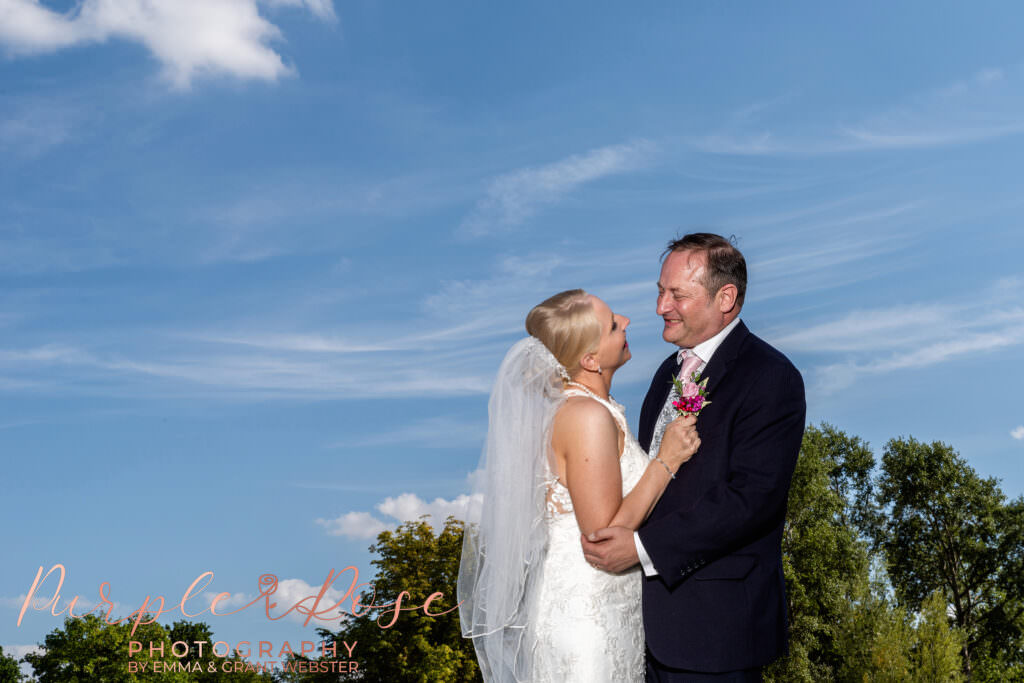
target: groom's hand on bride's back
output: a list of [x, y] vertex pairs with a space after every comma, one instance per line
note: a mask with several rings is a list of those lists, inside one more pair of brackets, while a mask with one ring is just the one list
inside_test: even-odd
[[620, 573], [638, 564], [639, 560], [633, 536], [633, 531], [627, 527], [616, 526], [599, 529], [588, 536], [580, 535], [585, 558], [595, 568], [614, 573]]

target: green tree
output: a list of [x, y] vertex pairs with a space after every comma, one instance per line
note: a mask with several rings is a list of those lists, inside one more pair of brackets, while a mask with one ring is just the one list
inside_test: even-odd
[[964, 645], [964, 635], [956, 626], [951, 628], [947, 614], [947, 603], [941, 591], [935, 591], [923, 603], [916, 630], [913, 657], [916, 683], [931, 683], [935, 681], [958, 683], [964, 679], [961, 674], [962, 662], [960, 654]]
[[[232, 653], [228, 656], [220, 657], [213, 653], [214, 638], [210, 627], [204, 622], [182, 621], [173, 622], [168, 632], [168, 637], [171, 642], [183, 642], [189, 645], [188, 653], [180, 661], [188, 666], [191, 671], [193, 663], [197, 663], [201, 672], [189, 672], [189, 680], [198, 683], [252, 683], [268, 680], [269, 677], [254, 671], [234, 670], [233, 664], [244, 660], [236, 653]], [[200, 653], [200, 648], [196, 643], [204, 643]]]
[[23, 680], [18, 661], [14, 658], [10, 657], [4, 654], [2, 646], [0, 646], [0, 683], [19, 683]]
[[907, 612], [893, 603], [883, 571], [875, 567], [873, 578], [864, 591], [860, 589], [848, 604], [836, 628], [837, 638], [836, 648], [839, 655], [839, 661], [835, 669], [835, 680], [849, 683], [909, 681], [912, 667], [913, 631]]
[[[383, 629], [377, 619], [386, 624], [391, 620], [391, 612], [384, 610], [384, 614], [371, 612], [362, 616], [345, 616], [337, 633], [321, 630], [321, 636], [336, 643], [338, 659], [348, 659], [344, 643], [356, 644], [352, 658], [358, 662], [359, 670], [353, 673], [325, 673], [291, 676], [289, 680], [318, 681], [356, 680], [368, 682], [463, 683], [481, 680], [472, 645], [469, 641], [462, 638], [456, 611], [439, 616], [425, 616], [422, 610], [403, 611], [393, 626]], [[402, 603], [407, 606], [421, 605], [435, 592], [443, 593], [444, 597], [431, 603], [430, 610], [433, 615], [456, 607], [456, 586], [461, 553], [463, 524], [450, 517], [436, 536], [427, 521], [407, 522], [394, 531], [381, 532], [371, 550], [379, 555], [372, 563], [377, 569], [371, 590], [363, 592], [361, 601], [365, 604], [382, 604], [394, 601], [403, 590], [410, 596]]]
[[[42, 652], [25, 656], [24, 660], [32, 665], [38, 683], [134, 683], [138, 681], [169, 683], [250, 683], [271, 678], [254, 672], [224, 672], [220, 666], [225, 662], [240, 661], [236, 654], [226, 659], [212, 655], [212, 633], [205, 623], [178, 621], [169, 629], [157, 623], [140, 625], [132, 636], [130, 623], [107, 624], [97, 615], [87, 615], [81, 618], [66, 618], [62, 628], [55, 629], [45, 637]], [[172, 643], [181, 641], [189, 645], [189, 652], [180, 658], [172, 654]], [[141, 642], [141, 651], [129, 655], [129, 641]], [[197, 641], [205, 641], [202, 657], [198, 653]], [[169, 670], [154, 670], [154, 664], [167, 666]], [[196, 662], [200, 665], [201, 671], [193, 669]], [[134, 671], [130, 663], [139, 665]]]
[[[110, 625], [94, 614], [78, 618], [66, 618], [62, 628], [55, 629], [45, 637], [42, 652], [25, 655], [24, 660], [30, 664], [39, 683], [90, 683], [96, 681], [107, 683], [134, 683], [138, 681], [160, 681], [164, 683], [185, 683], [189, 680], [185, 673], [176, 671], [152, 673], [152, 663], [157, 662], [169, 663], [175, 661], [170, 652], [170, 643], [165, 629], [156, 623], [139, 626], [135, 634], [131, 635], [131, 625], [127, 623]], [[128, 649], [131, 640], [144, 643], [142, 651], [129, 658]], [[129, 660], [149, 665], [147, 672], [130, 671]], [[164, 653], [150, 656], [149, 642], [164, 644]]]
[[1021, 569], [1024, 550], [1024, 501], [1007, 502], [995, 479], [980, 477], [950, 446], [937, 442], [927, 445], [912, 438], [890, 440], [885, 449], [876, 497], [889, 514], [876, 530], [876, 544], [885, 551], [889, 573], [900, 603], [916, 613], [931, 594], [939, 590], [949, 597], [955, 626], [966, 636], [962, 652], [965, 673], [971, 680], [989, 680], [989, 671], [999, 669], [998, 681], [1024, 664], [1022, 617], [1024, 609], [1024, 583]]
[[870, 659], [868, 668], [861, 674], [861, 680], [865, 683], [905, 683], [911, 680], [912, 662], [910, 656], [913, 644], [913, 630], [905, 611], [899, 608], [879, 611], [873, 638], [870, 642]]
[[850, 607], [869, 593], [870, 548], [861, 531], [873, 523], [876, 512], [862, 501], [869, 497], [874, 459], [867, 445], [827, 424], [806, 429], [789, 494], [787, 516], [782, 545], [790, 623], [790, 654], [766, 669], [766, 681], [815, 682], [834, 680], [846, 654], [841, 648], [839, 638], [841, 628], [852, 629], [848, 622], [857, 617]]

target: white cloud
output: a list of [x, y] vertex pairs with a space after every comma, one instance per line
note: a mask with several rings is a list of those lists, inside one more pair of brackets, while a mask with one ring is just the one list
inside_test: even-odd
[[453, 516], [460, 520], [467, 514], [473, 498], [468, 495], [461, 495], [450, 501], [439, 497], [430, 502], [424, 501], [414, 494], [410, 493], [403, 493], [396, 497], [388, 497], [376, 507], [380, 512], [400, 521], [415, 521], [424, 516], [430, 516], [434, 524], [441, 525], [448, 516]]
[[[271, 599], [276, 605], [271, 613], [278, 616], [293, 606], [301, 602], [301, 608], [312, 608], [315, 598], [322, 588], [322, 584], [312, 585], [301, 579], [279, 579]], [[348, 574], [342, 573], [336, 581], [327, 590], [317, 606], [318, 611], [340, 601], [345, 595], [337, 586], [347, 589], [352, 577]], [[217, 607], [218, 613], [223, 613], [249, 605], [256, 596], [238, 592], [225, 599], [219, 601]], [[289, 612], [286, 618], [299, 623], [305, 622], [308, 614], [297, 609]], [[312, 624], [320, 625], [326, 621], [337, 620], [336, 616], [331, 615], [313, 616]], [[217, 592], [202, 594], [207, 603], [211, 603]]]
[[1009, 434], [1015, 439], [1020, 440], [1024, 440], [1024, 425], [1021, 425], [1012, 430]]
[[[452, 500], [447, 500], [440, 497], [428, 502], [411, 493], [404, 493], [394, 497], [388, 497], [376, 506], [378, 512], [399, 522], [418, 521], [424, 516], [428, 517], [428, 521], [434, 528], [440, 528], [449, 515], [464, 521], [470, 516], [473, 506], [480, 504], [482, 498], [481, 494], [467, 495], [463, 494]], [[389, 524], [367, 512], [350, 512], [331, 520], [317, 519], [316, 523], [326, 528], [328, 534], [356, 539], [366, 539], [373, 538], [382, 531], [397, 526], [394, 522]]]
[[45, 649], [38, 645], [32, 644], [30, 645], [4, 645], [3, 648], [5, 655], [18, 659], [30, 653], [42, 653]]
[[[26, 645], [14, 644], [12, 645], [4, 645], [2, 649], [5, 655], [19, 660], [27, 654], [41, 654], [46, 650], [38, 644], [32, 644]], [[34, 673], [31, 665], [27, 663], [21, 663], [19, 668], [26, 680], [31, 680]]]
[[[251, 602], [253, 597], [240, 592], [236, 592], [223, 599], [219, 600], [217, 604], [217, 609], [218, 613], [224, 613], [228, 611], [243, 607]], [[219, 596], [219, 592], [204, 592], [199, 596], [206, 601], [208, 605], [212, 603], [215, 597]]]
[[653, 153], [653, 147], [647, 140], [632, 143], [602, 147], [543, 166], [523, 169], [497, 177], [489, 185], [485, 197], [478, 202], [473, 212], [462, 222], [461, 230], [468, 235], [481, 235], [520, 224], [533, 215], [539, 207], [553, 203], [577, 187], [610, 175], [636, 170], [647, 164]]
[[[197, 75], [226, 75], [238, 78], [274, 81], [294, 72], [268, 44], [283, 38], [280, 30], [261, 15], [258, 0], [85, 0], [65, 14], [44, 7], [38, 0], [0, 0], [0, 43], [13, 55], [46, 53], [77, 45], [101, 43], [111, 39], [120, 39], [140, 43], [162, 64], [164, 76], [177, 88], [187, 88]], [[268, 5], [304, 7], [322, 20], [335, 20], [331, 0], [269, 0]]]
[[[277, 603], [279, 611], [283, 611], [305, 599], [318, 594], [322, 588], [322, 584], [314, 586], [300, 579], [279, 579], [273, 599]], [[332, 586], [326, 592], [317, 609], [322, 609], [341, 600], [345, 594]], [[288, 614], [288, 618], [294, 621], [304, 622], [308, 615], [295, 610]], [[335, 620], [337, 617], [328, 617], [314, 617], [313, 623]], [[350, 583], [351, 577], [343, 575], [334, 585], [347, 585], [346, 577]], [[306, 600], [303, 606], [312, 607], [313, 600]]]
[[329, 535], [336, 536], [343, 536], [354, 539], [373, 539], [380, 533], [388, 528], [386, 524], [367, 512], [350, 512], [330, 520], [321, 518], [315, 519], [316, 523], [324, 527]]

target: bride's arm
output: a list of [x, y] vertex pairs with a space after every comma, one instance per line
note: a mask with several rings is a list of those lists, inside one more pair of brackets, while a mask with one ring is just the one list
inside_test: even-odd
[[667, 428], [660, 453], [663, 461], [651, 460], [636, 486], [623, 499], [619, 457], [619, 429], [606, 409], [595, 401], [584, 399], [576, 400], [570, 399], [555, 418], [553, 442], [556, 455], [564, 464], [564, 482], [569, 491], [580, 530], [584, 534], [609, 526], [624, 526], [635, 530], [646, 518], [671, 479], [669, 472], [674, 471], [695, 452], [699, 442], [693, 429], [693, 418], [678, 420]]
[[636, 485], [624, 498], [609, 526], [621, 526], [635, 531], [651, 512], [676, 472], [682, 464], [691, 458], [699, 446], [700, 440], [694, 428], [696, 417], [678, 418], [667, 426], [660, 445], [657, 459], [651, 459], [643, 475]]

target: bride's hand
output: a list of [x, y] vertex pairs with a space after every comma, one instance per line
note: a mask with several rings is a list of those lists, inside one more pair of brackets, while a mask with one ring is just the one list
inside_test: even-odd
[[701, 443], [696, 428], [697, 418], [692, 415], [679, 416], [667, 426], [659, 448], [658, 457], [674, 472], [694, 455]]

